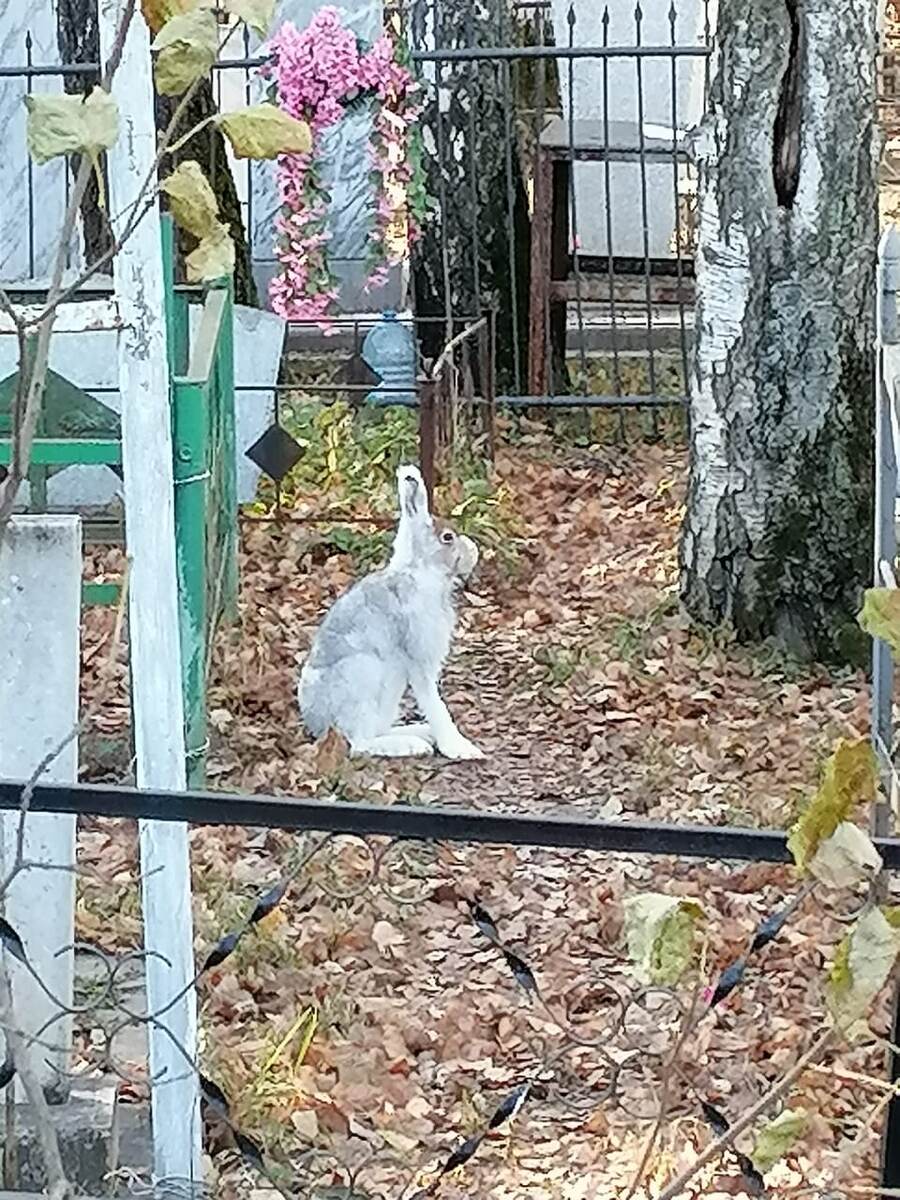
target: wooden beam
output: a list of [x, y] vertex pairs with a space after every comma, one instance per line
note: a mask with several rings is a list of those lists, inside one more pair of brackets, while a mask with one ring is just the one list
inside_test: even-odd
[[[129, 622], [137, 785], [183, 791], [186, 781], [174, 519], [173, 457], [160, 212], [154, 200], [114, 261], [114, 283], [124, 329], [119, 342], [119, 363], [127, 549], [132, 561], [129, 597]], [[140, 840], [148, 1009], [166, 1014], [149, 1028], [151, 1090], [155, 1177], [197, 1184], [202, 1180], [198, 1084], [195, 1073], [197, 1033], [196, 996], [189, 984], [194, 974], [188, 834], [184, 823], [140, 822]], [[148, 28], [139, 11], [130, 24], [113, 90], [119, 106], [120, 135], [108, 154], [109, 212], [117, 214], [116, 233], [137, 204], [145, 204], [144, 180], [155, 188], [156, 131]], [[101, 56], [108, 59], [127, 4], [126, 0], [100, 0]]]

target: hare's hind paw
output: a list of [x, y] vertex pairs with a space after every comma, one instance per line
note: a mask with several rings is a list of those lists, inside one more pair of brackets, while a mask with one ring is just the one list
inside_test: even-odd
[[359, 741], [350, 748], [353, 756], [364, 755], [393, 758], [425, 756], [431, 756], [434, 751], [433, 744], [424, 738], [406, 732], [396, 731], [376, 737]]
[[461, 734], [457, 733], [455, 735], [438, 741], [438, 749], [441, 755], [449, 759], [458, 760], [475, 760], [484, 758], [484, 752], [476, 745]]

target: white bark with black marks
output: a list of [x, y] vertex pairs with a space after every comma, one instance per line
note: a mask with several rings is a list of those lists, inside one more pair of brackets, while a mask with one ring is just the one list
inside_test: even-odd
[[873, 481], [874, 274], [877, 231], [874, 105], [875, 5], [871, 0], [759, 0], [751, 6], [736, 0], [721, 0], [709, 114], [699, 134], [700, 183], [697, 332], [691, 405], [691, 472], [682, 544], [682, 599], [689, 613], [702, 624], [730, 624], [743, 639], [774, 636], [795, 651], [827, 658], [852, 652], [850, 637], [859, 594], [869, 575]]

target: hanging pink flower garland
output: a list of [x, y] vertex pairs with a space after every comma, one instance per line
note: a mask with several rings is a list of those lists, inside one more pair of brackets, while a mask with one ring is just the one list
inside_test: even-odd
[[[368, 289], [383, 285], [390, 268], [402, 261], [407, 246], [417, 237], [419, 197], [424, 197], [409, 136], [422, 110], [417, 97], [419, 89], [407, 67], [400, 61], [401, 49], [385, 34], [368, 47], [342, 24], [338, 9], [325, 6], [302, 31], [288, 21], [271, 42], [273, 61], [264, 71], [274, 82], [276, 102], [282, 109], [310, 125], [313, 141], [311, 153], [283, 155], [278, 159], [277, 178], [282, 210], [277, 220], [276, 254], [281, 270], [269, 286], [273, 310], [290, 320], [316, 321], [327, 327], [339, 290], [328, 265], [327, 194], [322, 183], [317, 144], [323, 131], [337, 123], [351, 103], [375, 103], [369, 150], [373, 179], [377, 182], [376, 211], [370, 242]], [[406, 239], [390, 237], [398, 222], [405, 222]]]

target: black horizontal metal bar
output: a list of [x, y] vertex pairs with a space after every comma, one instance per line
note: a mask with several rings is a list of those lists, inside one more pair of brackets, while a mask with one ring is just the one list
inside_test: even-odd
[[[785, 832], [743, 828], [614, 821], [595, 821], [577, 817], [500, 814], [467, 809], [378, 805], [225, 793], [197, 792], [172, 793], [91, 784], [41, 785], [34, 789], [30, 811], [183, 822], [206, 825], [232, 825], [361, 835], [378, 835], [411, 840], [528, 846], [698, 858], [714, 858], [781, 863], [790, 861]], [[0, 780], [0, 809], [15, 810], [20, 804], [22, 783]], [[900, 839], [875, 839], [887, 869], [900, 869]]]
[[695, 45], [674, 46], [632, 45], [612, 46], [526, 46], [518, 47], [500, 46], [441, 48], [433, 50], [413, 51], [410, 56], [413, 62], [436, 62], [443, 63], [456, 62], [553, 59], [614, 59], [618, 58], [635, 59], [653, 58], [710, 57], [711, 47]]
[[553, 395], [539, 396], [503, 395], [496, 397], [497, 406], [514, 409], [533, 408], [641, 408], [678, 407], [687, 405], [687, 396], [681, 395], [669, 396], [649, 393], [641, 394]]
[[[707, 57], [711, 56], [711, 47], [702, 45], [664, 46], [621, 45], [617, 46], [540, 46], [450, 47], [411, 52], [412, 62], [458, 62], [550, 59], [617, 59]], [[0, 78], [24, 78], [98, 75], [101, 65], [95, 62], [70, 64], [0, 65]], [[213, 70], [220, 71], [238, 69], [249, 70], [261, 68], [272, 61], [267, 55], [220, 60], [213, 64]]]
[[98, 63], [79, 63], [77, 64], [62, 64], [7, 66], [0, 65], [0, 78], [23, 78], [97, 75], [101, 69]]

